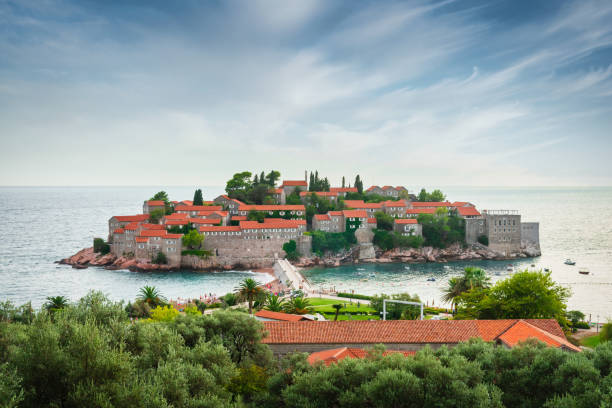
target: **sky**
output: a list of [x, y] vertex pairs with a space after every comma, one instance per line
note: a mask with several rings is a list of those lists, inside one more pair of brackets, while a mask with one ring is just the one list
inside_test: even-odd
[[220, 186], [236, 172], [277, 169], [285, 179], [303, 179], [304, 170], [317, 170], [337, 186], [344, 175], [351, 181], [358, 172], [366, 184], [438, 186], [612, 186], [612, 2], [608, 0], [375, 1], [334, 0], [128, 1], [0, 0], [0, 185], [155, 185]]

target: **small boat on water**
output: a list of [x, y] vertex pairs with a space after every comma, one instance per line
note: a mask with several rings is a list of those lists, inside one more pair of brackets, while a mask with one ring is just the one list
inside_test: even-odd
[[407, 270], [410, 270], [410, 267], [408, 266], [403, 267]]
[[576, 263], [576, 261], [572, 261], [574, 260], [567, 258], [564, 262], [564, 264], [569, 265], [575, 265]]
[[437, 280], [433, 277], [431, 277], [426, 280], [430, 282], [434, 282]]
[[535, 267], [535, 264], [531, 264], [531, 267]]
[[510, 266], [507, 266], [506, 270], [510, 272], [513, 272], [514, 270], [513, 266], [509, 265]]
[[375, 273], [372, 273], [367, 276], [371, 278], [376, 277], [376, 274]]
[[362, 278], [364, 279], [360, 279], [360, 282], [366, 282], [369, 280], [366, 278]]
[[587, 275], [591, 272], [586, 268], [582, 268], [579, 270], [579, 274]]

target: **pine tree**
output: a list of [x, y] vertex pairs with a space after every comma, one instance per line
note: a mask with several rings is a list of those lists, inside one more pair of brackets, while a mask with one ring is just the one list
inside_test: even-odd
[[193, 203], [194, 207], [196, 205], [200, 206], [203, 205], [203, 198], [202, 191], [201, 189], [197, 189], [194, 194]]
[[260, 177], [260, 183], [262, 183], [263, 184], [265, 180], [265, 175], [264, 171], [262, 171]]
[[345, 188], [345, 178], [343, 175], [342, 180], [342, 188]]
[[355, 181], [354, 185], [357, 189], [359, 194], [361, 194], [363, 191], [363, 184], [361, 180], [359, 175], [357, 175], [355, 179]]
[[255, 185], [259, 184], [259, 181], [258, 176], [256, 173], [253, 180], [253, 185]]

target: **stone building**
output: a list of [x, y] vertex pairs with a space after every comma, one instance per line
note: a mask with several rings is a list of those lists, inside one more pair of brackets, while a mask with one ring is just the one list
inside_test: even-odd
[[383, 203], [366, 203], [362, 200], [345, 200], [344, 203], [346, 208], [358, 210], [365, 210], [369, 217], [374, 217], [374, 214], [378, 211], [383, 211]]
[[407, 205], [404, 200], [399, 200], [397, 201], [388, 201], [382, 202], [382, 209], [386, 214], [391, 216], [395, 218], [406, 218], [406, 211]]
[[185, 205], [180, 205], [175, 207], [174, 212], [178, 214], [187, 214], [191, 217], [198, 217], [200, 212], [205, 212], [222, 211], [223, 207], [219, 205], [215, 206], [207, 205], [201, 205], [196, 206], [192, 205], [189, 206]]
[[270, 190], [270, 194], [271, 194], [274, 200], [277, 205], [282, 205], [286, 204], [286, 197], [284, 189], [280, 188], [274, 188]]
[[286, 197], [288, 196], [294, 191], [298, 188], [302, 191], [306, 191], [308, 188], [308, 184], [306, 180], [284, 180], [280, 188], [283, 189]]
[[250, 205], [242, 204], [238, 209], [238, 215], [244, 216], [248, 216], [249, 212], [254, 211], [258, 212], [262, 212], [269, 216], [274, 217], [283, 217], [288, 216], [292, 218], [303, 218], [305, 215], [305, 205]]
[[518, 211], [510, 210], [486, 210], [482, 212], [486, 222], [487, 234], [490, 248], [496, 251], [508, 254], [519, 251], [521, 243], [521, 217]]
[[304, 192], [300, 192], [300, 198], [302, 202], [302, 203], [307, 204], [312, 194], [316, 195], [319, 198], [324, 198], [330, 201], [331, 202], [337, 202], [338, 194], [339, 193], [333, 192], [314, 192], [302, 191]]
[[150, 214], [152, 211], [157, 210], [165, 210], [165, 202], [161, 200], [147, 200], [149, 201], [144, 201], [143, 208], [143, 213], [146, 214]]
[[399, 218], [394, 220], [394, 226], [393, 224], [394, 231], [399, 233], [405, 236], [422, 236], [422, 225], [418, 223], [416, 219], [412, 218], [407, 218], [403, 219]]
[[214, 204], [220, 205], [232, 215], [238, 215], [238, 208], [242, 205], [244, 205], [244, 203], [236, 199], [233, 199], [226, 195], [221, 195], [214, 199]]
[[540, 248], [539, 235], [539, 223], [535, 222], [521, 222], [521, 244], [524, 246], [529, 246], [538, 249]]
[[118, 216], [114, 216], [109, 219], [109, 240], [110, 238], [110, 233], [118, 228], [122, 228], [132, 222], [143, 223], [149, 220], [149, 214], [137, 214], [139, 215]]
[[345, 197], [347, 193], [358, 193], [358, 189], [355, 187], [332, 187], [331, 189], [330, 187], [330, 192], [334, 192], [335, 193], [340, 197]]

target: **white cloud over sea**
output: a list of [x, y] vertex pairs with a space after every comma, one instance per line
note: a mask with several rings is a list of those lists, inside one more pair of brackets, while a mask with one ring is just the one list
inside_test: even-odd
[[611, 185], [612, 181], [612, 29], [612, 4], [608, 1], [519, 2], [435, 1], [328, 1], [128, 2], [34, 0], [0, 2], [0, 185], [221, 185], [237, 170], [279, 169], [286, 178], [301, 178], [305, 169], [317, 169], [336, 183], [359, 172], [367, 184], [446, 185]]

